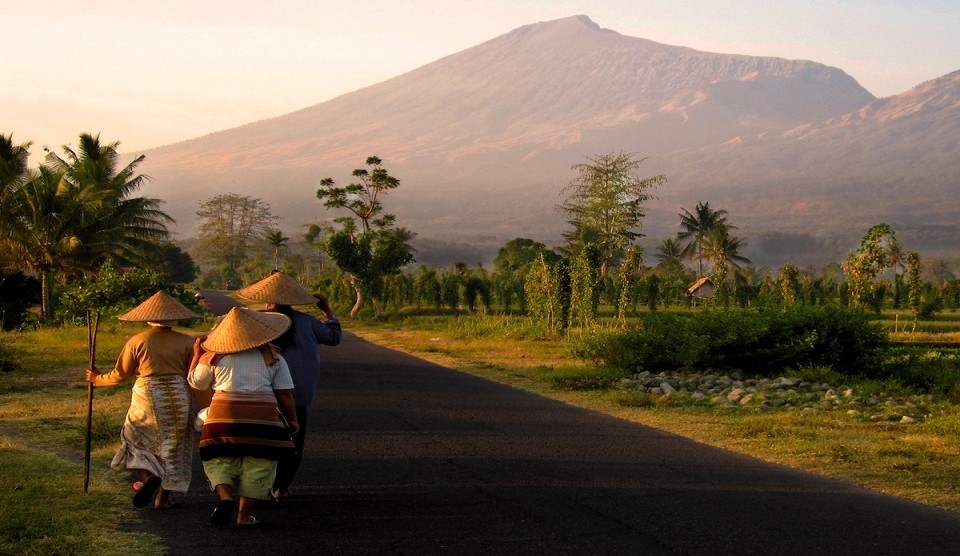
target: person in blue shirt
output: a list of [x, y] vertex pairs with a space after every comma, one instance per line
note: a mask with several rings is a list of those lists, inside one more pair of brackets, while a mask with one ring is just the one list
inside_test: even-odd
[[[265, 310], [285, 314], [291, 319], [292, 324], [289, 330], [273, 342], [280, 350], [289, 367], [294, 384], [294, 398], [298, 422], [300, 428], [294, 439], [295, 448], [291, 456], [279, 461], [272, 493], [273, 497], [278, 500], [290, 495], [290, 486], [301, 464], [308, 420], [308, 410], [313, 402], [321, 369], [319, 345], [337, 346], [341, 338], [341, 326], [327, 299], [320, 295], [311, 294], [290, 276], [275, 270], [270, 276], [238, 291], [238, 294], [248, 299], [265, 303]], [[315, 305], [323, 315], [322, 321], [310, 314], [293, 309], [292, 305], [308, 305]]]

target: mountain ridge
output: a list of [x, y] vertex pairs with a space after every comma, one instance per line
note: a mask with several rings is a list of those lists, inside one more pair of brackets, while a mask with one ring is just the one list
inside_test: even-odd
[[[668, 182], [651, 205], [644, 231], [651, 238], [663, 239], [676, 234], [679, 210], [703, 200], [727, 210], [746, 235], [781, 230], [803, 234], [803, 218], [826, 212], [832, 226], [821, 234], [851, 235], [842, 215], [845, 201], [866, 202], [851, 187], [838, 187], [805, 162], [810, 158], [849, 181], [856, 181], [830, 151], [846, 152], [848, 162], [860, 156], [849, 148], [897, 126], [914, 142], [924, 133], [943, 138], [946, 156], [960, 151], [948, 141], [960, 124], [930, 122], [953, 110], [950, 99], [960, 99], [947, 81], [933, 80], [898, 96], [877, 99], [840, 69], [805, 60], [709, 53], [628, 36], [601, 27], [584, 15], [527, 25], [387, 80], [291, 113], [145, 152], [144, 172], [155, 178], [150, 193], [169, 202], [165, 207], [188, 231], [192, 223], [190, 208], [216, 193], [235, 192], [265, 198], [287, 225], [330, 219], [313, 195], [321, 178], [330, 176], [343, 184], [369, 154], [382, 157], [385, 167], [403, 183], [385, 202], [402, 224], [424, 236], [502, 242], [522, 235], [547, 242], [558, 239], [564, 224], [553, 208], [571, 177], [570, 167], [591, 156], [620, 150], [646, 158], [640, 174], [667, 173]], [[953, 166], [933, 149], [916, 147], [943, 170], [939, 177], [926, 174], [913, 181], [938, 192], [955, 184]], [[899, 157], [903, 148], [883, 137], [869, 139]], [[879, 218], [896, 212], [864, 209], [865, 218]], [[837, 199], [812, 193], [838, 191]], [[782, 194], [791, 187], [811, 194]], [[946, 180], [946, 186], [927, 183]]]

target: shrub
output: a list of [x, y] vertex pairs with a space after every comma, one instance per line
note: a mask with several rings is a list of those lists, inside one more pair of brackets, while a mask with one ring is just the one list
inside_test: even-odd
[[58, 301], [54, 316], [55, 321], [61, 323], [79, 322], [85, 319], [87, 308], [94, 308], [100, 311], [103, 316], [112, 317], [123, 313], [134, 307], [161, 289], [165, 290], [182, 303], [200, 313], [200, 308], [193, 296], [182, 287], [172, 285], [165, 274], [153, 269], [131, 269], [123, 273], [108, 263], [103, 266], [95, 277], [75, 282], [61, 289], [58, 293]]
[[877, 377], [884, 376], [883, 358], [887, 345], [886, 336], [881, 327], [869, 321], [865, 313], [855, 310], [826, 306], [809, 307], [798, 306], [784, 310], [740, 310], [707, 311], [687, 317], [661, 313], [646, 314], [638, 330], [596, 336], [582, 340], [575, 350], [578, 355], [594, 361], [618, 366], [630, 372], [642, 370], [657, 371], [681, 368], [742, 368], [756, 375], [782, 374], [785, 370], [807, 367], [824, 367], [840, 373]]

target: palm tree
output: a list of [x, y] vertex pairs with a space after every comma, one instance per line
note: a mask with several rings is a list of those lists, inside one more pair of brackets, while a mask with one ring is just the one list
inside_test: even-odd
[[[17, 213], [16, 207], [18, 191], [30, 177], [28, 170], [29, 142], [19, 145], [13, 143], [12, 134], [8, 136], [0, 133], [0, 253], [9, 254], [13, 248], [9, 245], [11, 228]], [[0, 267], [2, 267], [4, 260], [0, 260]]]
[[269, 245], [274, 248], [274, 261], [275, 259], [274, 269], [279, 271], [279, 263], [281, 252], [290, 238], [284, 236], [280, 230], [274, 230], [267, 233], [266, 238]]
[[694, 213], [682, 208], [680, 227], [684, 228], [677, 236], [677, 240], [687, 240], [683, 253], [687, 256], [698, 259], [698, 278], [703, 276], [704, 242], [706, 237], [719, 225], [724, 225], [729, 229], [736, 229], [727, 223], [726, 210], [712, 210], [708, 203], [698, 202]]
[[41, 282], [41, 313], [45, 316], [51, 316], [51, 285], [53, 272], [77, 265], [80, 241], [73, 224], [83, 219], [82, 209], [70, 195], [64, 174], [42, 165], [35, 175], [18, 190], [12, 204], [15, 211], [12, 218], [5, 223], [5, 240], [12, 258], [22, 267], [36, 272]]
[[745, 240], [729, 235], [729, 227], [724, 223], [718, 223], [704, 239], [702, 246], [703, 252], [711, 263], [713, 268], [712, 277], [717, 289], [716, 294], [717, 299], [726, 307], [730, 299], [730, 289], [727, 278], [729, 266], [740, 270], [740, 263], [749, 264], [750, 260], [742, 256], [739, 251], [746, 246]]
[[741, 251], [747, 246], [745, 239], [729, 235], [731, 227], [725, 224], [718, 224], [703, 240], [703, 252], [711, 263], [715, 265], [719, 262], [740, 270], [744, 264], [750, 264], [751, 260], [741, 255]]
[[[135, 173], [136, 165], [144, 159], [142, 155], [117, 172], [117, 143], [101, 146], [97, 137], [82, 134], [78, 153], [64, 146], [65, 160], [52, 153], [48, 154], [46, 162], [20, 186], [3, 194], [10, 194], [4, 209], [3, 239], [6, 249], [20, 267], [34, 270], [41, 279], [41, 311], [46, 318], [52, 315], [51, 298], [52, 276], [58, 272], [79, 273], [92, 272], [109, 258], [121, 265], [145, 264], [151, 262], [151, 255], [159, 252], [159, 242], [169, 237], [166, 225], [173, 220], [159, 209], [160, 200], [131, 196], [146, 178]], [[0, 141], [0, 152], [4, 147], [5, 141]]]
[[80, 134], [78, 151], [62, 146], [66, 160], [51, 152], [45, 160], [48, 165], [63, 172], [78, 201], [87, 206], [93, 214], [80, 223], [80, 233], [83, 239], [82, 249], [93, 269], [111, 257], [118, 265], [134, 265], [147, 263], [160, 253], [160, 244], [170, 236], [166, 225], [175, 221], [159, 208], [162, 201], [158, 199], [132, 196], [149, 177], [135, 172], [137, 167], [146, 157], [141, 155], [119, 170], [118, 142], [102, 145], [98, 136]]
[[679, 240], [673, 239], [665, 239], [656, 248], [656, 256], [659, 261], [657, 267], [670, 272], [676, 272], [682, 270], [683, 266], [682, 260], [684, 256], [684, 249]]

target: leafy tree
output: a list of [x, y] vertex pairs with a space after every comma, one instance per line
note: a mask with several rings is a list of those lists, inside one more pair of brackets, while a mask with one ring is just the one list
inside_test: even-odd
[[781, 268], [777, 283], [783, 305], [787, 306], [791, 306], [797, 303], [800, 296], [800, 276], [799, 269], [794, 265], [790, 263], [786, 263]]
[[439, 311], [442, 306], [441, 285], [437, 273], [435, 269], [421, 264], [418, 270], [414, 282], [414, 295], [415, 303], [418, 309], [420, 308], [422, 303], [426, 302]]
[[360, 168], [353, 171], [352, 175], [359, 179], [359, 183], [353, 183], [341, 188], [336, 186], [332, 178], [324, 178], [320, 183], [321, 187], [316, 194], [318, 199], [324, 202], [325, 207], [334, 209], [345, 208], [354, 214], [361, 223], [362, 231], [367, 232], [374, 227], [382, 229], [391, 227], [396, 219], [394, 215], [384, 213], [380, 197], [388, 191], [399, 186], [399, 180], [390, 175], [382, 166], [382, 160], [374, 155], [366, 158], [366, 165], [371, 166], [371, 170]]
[[652, 197], [650, 190], [666, 182], [666, 178], [663, 174], [641, 179], [634, 174], [644, 159], [637, 159], [631, 154], [620, 153], [601, 155], [572, 167], [578, 174], [564, 190], [571, 195], [557, 208], [568, 217], [573, 229], [564, 233], [568, 252], [576, 255], [585, 245], [594, 245], [599, 250], [601, 275], [605, 275], [608, 267], [621, 259], [629, 245], [642, 235], [638, 230], [644, 215], [643, 204]]
[[[633, 295], [635, 286], [638, 280], [640, 267], [642, 263], [642, 249], [635, 247], [631, 247], [627, 252], [621, 265], [620, 272], [620, 282], [621, 286], [618, 304], [617, 317], [621, 325], [624, 325], [626, 321], [626, 313]], [[656, 299], [652, 303], [652, 308], [656, 308]]]
[[198, 217], [196, 253], [201, 260], [216, 265], [221, 287], [232, 288], [240, 287], [241, 278], [238, 270], [250, 256], [251, 250], [257, 242], [261, 241], [273, 230], [272, 226], [276, 219], [271, 213], [269, 204], [260, 199], [233, 193], [218, 195], [204, 201], [196, 212]]
[[893, 229], [887, 223], [881, 223], [870, 228], [862, 241], [859, 249], [851, 253], [842, 266], [848, 278], [850, 304], [855, 307], [872, 307], [876, 312], [880, 312], [877, 278], [881, 271], [891, 265], [891, 251], [897, 243]]
[[316, 194], [328, 209], [346, 209], [353, 213], [356, 220], [350, 217], [339, 217], [334, 220], [342, 227], [332, 232], [327, 239], [327, 251], [339, 268], [351, 275], [351, 285], [355, 292], [355, 301], [350, 313], [354, 318], [369, 295], [376, 317], [381, 313], [380, 298], [383, 291], [384, 277], [399, 273], [403, 266], [413, 261], [413, 249], [406, 243], [416, 235], [407, 229], [394, 227], [396, 219], [393, 214], [384, 213], [381, 198], [388, 190], [398, 187], [400, 182], [383, 168], [381, 159], [373, 156], [366, 158], [366, 164], [373, 169], [354, 169], [353, 176], [359, 178], [359, 183], [352, 183], [343, 188], [337, 187], [331, 178], [324, 178]]
[[499, 249], [494, 260], [494, 276], [493, 280], [497, 291], [504, 308], [509, 311], [514, 298], [518, 299], [522, 310], [525, 310], [524, 284], [527, 273], [534, 262], [542, 255], [550, 266], [561, 257], [541, 243], [527, 238], [515, 238]]
[[107, 316], [115, 316], [129, 310], [160, 289], [165, 290], [184, 304], [200, 314], [200, 308], [193, 295], [181, 286], [174, 286], [165, 274], [154, 268], [135, 268], [123, 271], [114, 266], [112, 262], [108, 261], [95, 274], [64, 287], [59, 293], [59, 302], [55, 317], [58, 322], [82, 322], [89, 307], [97, 307]]
[[317, 251], [318, 276], [323, 276], [325, 271], [324, 264], [324, 255], [327, 250], [327, 240], [330, 234], [336, 230], [331, 226], [322, 226], [315, 224], [310, 224], [304, 236], [305, 241]]
[[708, 237], [718, 226], [726, 225], [727, 229], [736, 229], [727, 223], [726, 210], [714, 210], [710, 208], [709, 203], [699, 202], [692, 213], [686, 209], [682, 209], [680, 225], [682, 229], [678, 234], [678, 240], [685, 241], [683, 254], [691, 258], [697, 258], [698, 262], [697, 274], [698, 278], [703, 276], [703, 261], [705, 257], [705, 245]]
[[172, 283], [179, 284], [184, 284], [192, 282], [197, 278], [197, 268], [191, 256], [173, 243], [168, 242], [161, 245], [162, 257], [162, 263], [159, 265], [160, 269], [166, 273]]
[[552, 266], [547, 263], [545, 255], [541, 254], [533, 264], [525, 279], [525, 294], [531, 316], [545, 326], [548, 330], [559, 331], [565, 327], [565, 318], [563, 314], [561, 278]]
[[599, 305], [602, 256], [598, 248], [591, 244], [586, 246], [571, 263], [570, 268], [571, 290], [571, 298], [570, 315], [572, 323], [582, 328], [589, 326], [596, 317]]

